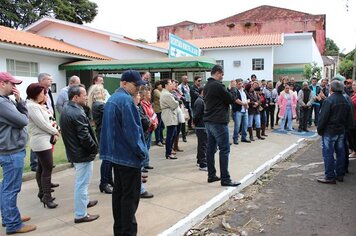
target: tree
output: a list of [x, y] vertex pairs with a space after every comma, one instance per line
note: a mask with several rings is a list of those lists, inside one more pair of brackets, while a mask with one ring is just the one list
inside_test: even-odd
[[47, 16], [62, 20], [68, 21], [79, 24], [83, 24], [85, 22], [91, 22], [97, 14], [97, 4], [89, 1], [90, 0], [0, 0], [0, 25], [18, 29], [19, 28], [24, 28], [45, 16]]
[[317, 66], [317, 64], [318, 63], [314, 62], [310, 64], [306, 64], [304, 67], [303, 77], [307, 80], [310, 81], [312, 77], [317, 77], [315, 78], [321, 79], [321, 74], [322, 68]]
[[339, 50], [339, 48], [333, 40], [329, 38], [326, 38], [326, 49], [324, 54], [330, 56], [338, 56]]
[[340, 62], [339, 69], [340, 74], [344, 76], [346, 78], [352, 78], [353, 66], [353, 60], [351, 60], [345, 59]]

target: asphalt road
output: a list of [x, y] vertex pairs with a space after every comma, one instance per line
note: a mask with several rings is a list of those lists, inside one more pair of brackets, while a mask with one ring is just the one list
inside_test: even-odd
[[223, 205], [210, 214], [205, 220], [190, 231], [194, 235], [268, 235], [279, 236], [298, 235], [326, 236], [330, 235], [347, 236], [356, 236], [356, 159], [350, 159], [349, 174], [345, 176], [344, 182], [339, 182], [335, 185], [320, 184], [316, 182], [316, 177], [323, 176], [324, 167], [321, 155], [320, 141], [316, 141], [298, 152], [287, 160], [279, 164], [260, 178], [255, 184], [247, 188], [240, 194], [236, 195]]

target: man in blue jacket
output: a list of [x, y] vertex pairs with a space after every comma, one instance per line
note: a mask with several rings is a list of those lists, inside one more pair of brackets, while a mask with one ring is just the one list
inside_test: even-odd
[[137, 224], [135, 214], [139, 204], [141, 184], [141, 163], [148, 154], [140, 119], [140, 115], [132, 96], [138, 92], [139, 86], [146, 84], [141, 78], [139, 72], [132, 70], [128, 70], [123, 73], [121, 78], [120, 87], [109, 99], [105, 105], [102, 123], [102, 127], [100, 145], [100, 159], [112, 162], [114, 171], [114, 187], [112, 197], [112, 203], [114, 222], [113, 230], [115, 235], [137, 235]]

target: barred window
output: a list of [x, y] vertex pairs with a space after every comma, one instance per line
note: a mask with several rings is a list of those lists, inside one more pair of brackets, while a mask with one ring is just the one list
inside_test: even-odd
[[37, 77], [38, 75], [38, 63], [36, 62], [32, 62], [20, 61], [12, 59], [6, 59], [7, 71], [8, 72], [15, 76], [32, 77]]
[[263, 58], [260, 58], [256, 59], [252, 59], [252, 70], [264, 70], [264, 60]]

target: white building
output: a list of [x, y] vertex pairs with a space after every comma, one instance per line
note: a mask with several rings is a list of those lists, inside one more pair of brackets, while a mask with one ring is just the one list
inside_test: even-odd
[[[278, 34], [256, 35], [248, 35], [228, 37], [213, 38], [186, 40], [190, 43], [198, 47], [202, 50], [202, 55], [206, 57], [211, 57], [224, 67], [224, 80], [228, 81], [239, 78], [245, 79], [249, 78], [252, 74], [256, 75], [258, 79], [274, 80], [276, 82], [281, 75], [286, 75], [293, 77], [297, 80], [302, 80], [302, 76], [304, 65], [316, 62], [318, 66], [323, 67], [323, 61], [311, 33], [300, 33], [296, 34]], [[168, 49], [168, 42], [161, 42], [159, 43], [153, 43], [152, 45]]]
[[167, 50], [144, 43], [142, 43], [119, 34], [115, 34], [86, 26], [47, 17], [45, 17], [25, 28], [24, 31], [31, 32], [40, 35], [63, 41], [81, 48], [87, 49], [111, 58], [120, 60], [135, 59], [141, 59], [167, 57]]
[[66, 86], [66, 78], [65, 71], [60, 71], [58, 67], [64, 63], [81, 60], [91, 60], [95, 59], [104, 60], [109, 60], [110, 58], [91, 51], [73, 46], [64, 42], [26, 32], [15, 30], [4, 26], [0, 26], [0, 71], [7, 71], [19, 79], [23, 80], [22, 84], [18, 86], [22, 98], [26, 98], [26, 88], [31, 83], [37, 82], [37, 77], [39, 73], [47, 73], [51, 74], [54, 80], [54, 89], [53, 94], [56, 99], [59, 89]]

